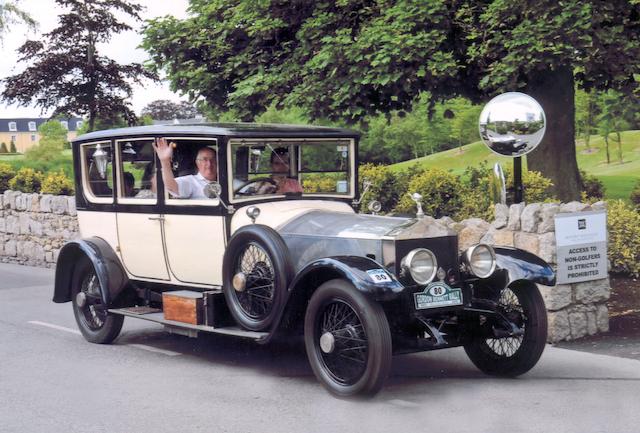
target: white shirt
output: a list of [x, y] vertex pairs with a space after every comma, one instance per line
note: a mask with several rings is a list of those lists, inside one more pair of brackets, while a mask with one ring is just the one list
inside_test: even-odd
[[203, 177], [199, 172], [199, 174], [182, 176], [175, 178], [175, 180], [178, 186], [178, 195], [171, 194], [177, 198], [204, 199], [209, 198], [203, 194], [203, 188], [207, 185], [212, 182]]

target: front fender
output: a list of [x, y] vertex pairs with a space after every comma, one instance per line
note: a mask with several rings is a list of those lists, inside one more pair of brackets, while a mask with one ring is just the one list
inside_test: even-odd
[[75, 240], [64, 245], [59, 254], [56, 266], [55, 284], [53, 302], [60, 303], [71, 301], [71, 288], [75, 266], [84, 255], [93, 265], [100, 285], [103, 304], [109, 306], [128, 284], [128, 278], [116, 254], [107, 242], [100, 238], [93, 237], [85, 239]]
[[[313, 275], [324, 275], [331, 274], [335, 278], [343, 278], [349, 281], [358, 290], [366, 294], [377, 301], [387, 301], [395, 299], [405, 288], [394, 276], [375, 261], [367, 257], [351, 256], [335, 256], [333, 257], [318, 259], [306, 265], [296, 276], [289, 287], [289, 291], [296, 291], [296, 289]], [[372, 271], [374, 270], [383, 270], [387, 277], [377, 281], [366, 271]]]
[[525, 280], [548, 286], [554, 286], [556, 281], [556, 277], [555, 273], [549, 264], [534, 254], [520, 249], [507, 247], [494, 247], [496, 258], [496, 274], [503, 274], [500, 276], [506, 280], [504, 287], [517, 280]]

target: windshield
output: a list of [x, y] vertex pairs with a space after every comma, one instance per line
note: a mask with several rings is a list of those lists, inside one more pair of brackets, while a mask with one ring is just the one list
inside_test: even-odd
[[318, 140], [244, 140], [231, 142], [232, 184], [234, 198], [243, 198], [268, 195], [316, 195], [353, 196], [352, 185], [352, 141], [348, 139]]

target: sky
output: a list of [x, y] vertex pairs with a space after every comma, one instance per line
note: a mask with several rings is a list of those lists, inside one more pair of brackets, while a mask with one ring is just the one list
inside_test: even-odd
[[[9, 31], [5, 34], [0, 49], [1, 59], [17, 59], [16, 49], [20, 47], [27, 39], [37, 40], [41, 34], [46, 33], [57, 26], [57, 17], [62, 11], [53, 0], [23, 0], [18, 3], [21, 8], [29, 13], [40, 24], [37, 32], [29, 32], [26, 26], [14, 24], [10, 25]], [[135, 30], [115, 35], [109, 44], [97, 46], [100, 52], [121, 63], [144, 62], [148, 57], [145, 51], [136, 47], [141, 43], [142, 38]], [[133, 96], [130, 102], [136, 114], [140, 114], [143, 107], [153, 100], [166, 99], [177, 101], [186, 99], [170, 91], [167, 83], [155, 84], [149, 81], [144, 87], [135, 86]], [[160, 16], [171, 15], [181, 18], [186, 17], [186, 9], [188, 5], [188, 0], [172, 0], [168, 1], [148, 0], [134, 0], [147, 8], [141, 15], [143, 19], [149, 19]], [[0, 118], [35, 117], [46, 117], [52, 111], [41, 113], [40, 108], [18, 106], [14, 104], [8, 106], [0, 103]], [[21, 72], [28, 65], [14, 61], [2, 61], [0, 65], [0, 78], [4, 78]], [[133, 21], [129, 23], [138, 31], [143, 23], [134, 23]]]

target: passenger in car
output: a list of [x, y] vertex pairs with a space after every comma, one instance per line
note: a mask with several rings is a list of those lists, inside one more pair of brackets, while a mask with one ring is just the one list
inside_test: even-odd
[[151, 163], [148, 163], [144, 171], [141, 182], [141, 187], [140, 191], [136, 194], [135, 198], [154, 199], [156, 198], [156, 193], [157, 189], [156, 182], [156, 175], [155, 164]]
[[[262, 194], [269, 193], [302, 193], [303, 189], [298, 180], [288, 177], [290, 173], [290, 162], [288, 149], [284, 147], [280, 147], [273, 150], [270, 159], [272, 174], [271, 178], [275, 181], [275, 191], [267, 191], [263, 192], [259, 190], [258, 193]], [[273, 190], [274, 186], [269, 184], [265, 184]]]
[[203, 193], [203, 188], [210, 183], [217, 181], [217, 156], [215, 150], [208, 147], [204, 147], [199, 150], [196, 157], [197, 174], [175, 177], [172, 170], [171, 161], [173, 154], [174, 143], [168, 143], [165, 138], [158, 138], [153, 146], [161, 164], [161, 172], [165, 188], [173, 197], [178, 198], [204, 199], [209, 198]]

